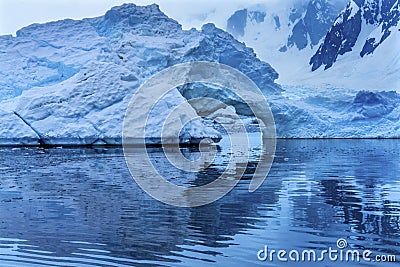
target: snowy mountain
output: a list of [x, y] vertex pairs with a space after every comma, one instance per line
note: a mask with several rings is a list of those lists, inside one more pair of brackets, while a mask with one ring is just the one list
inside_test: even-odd
[[[297, 9], [292, 9], [288, 19], [294, 24], [290, 36], [289, 35], [287, 46], [291, 48], [294, 44], [300, 51], [308, 46], [312, 49], [319, 44], [321, 40], [326, 34], [328, 30], [336, 18], [338, 13], [342, 10], [343, 2], [340, 1], [334, 2], [326, 0], [312, 0], [307, 5], [306, 9], [303, 12], [300, 5]], [[282, 47], [280, 51], [284, 52], [287, 47]]]
[[363, 90], [399, 90], [400, 84], [396, 74], [400, 69], [399, 43], [399, 3], [395, 0], [363, 0], [355, 1], [321, 0], [299, 1], [291, 0], [278, 5], [266, 2], [262, 5], [251, 5], [247, 8], [236, 11], [232, 16], [227, 19], [227, 31], [254, 49], [260, 58], [270, 63], [280, 74], [279, 83], [290, 85], [304, 85], [318, 87], [342, 87]]
[[343, 85], [350, 85], [356, 88], [375, 90], [395, 90], [399, 91], [400, 85], [400, 80], [398, 74], [400, 70], [400, 11], [399, 2], [395, 0], [359, 0], [355, 1], [351, 0], [346, 7], [340, 14], [328, 32], [323, 42], [310, 60], [310, 64], [314, 73], [311, 78], [319, 76], [320, 81], [323, 79], [332, 84], [336, 80], [343, 81]]
[[[127, 4], [110, 9], [104, 16], [80, 20], [65, 20], [41, 24], [33, 24], [18, 31], [16, 37], [8, 36], [0, 36], [0, 85], [1, 91], [0, 114], [2, 122], [0, 126], [0, 138], [4, 144], [22, 143], [31, 144], [77, 144], [117, 144], [121, 142], [121, 133], [122, 123], [126, 108], [133, 93], [147, 78], [161, 70], [178, 63], [203, 60], [223, 63], [239, 69], [250, 77], [266, 93], [277, 93], [282, 89], [273, 81], [279, 76], [268, 64], [257, 59], [254, 52], [225, 32], [210, 24], [205, 25], [201, 31], [193, 29], [188, 31], [182, 30], [181, 25], [161, 12], [157, 5], [143, 6]], [[157, 116], [150, 119], [148, 131], [149, 138], [159, 136], [160, 126], [159, 119], [167, 116], [169, 111], [185, 99], [178, 91], [174, 90], [157, 112]], [[193, 122], [188, 134], [195, 138], [208, 137], [218, 137], [218, 133], [200, 122]]]
[[232, 16], [227, 19], [226, 30], [240, 40], [245, 42], [248, 46], [253, 47], [260, 58], [268, 62], [277, 69], [280, 74], [279, 82], [286, 84], [292, 81], [295, 83], [296, 78], [305, 72], [309, 70], [308, 62], [319, 44], [326, 34], [339, 13], [345, 7], [347, 0], [338, 0], [334, 1], [324, 0], [312, 0], [308, 1], [296, 0], [291, 0], [287, 1], [275, 2], [266, 1], [261, 4], [256, 5], [250, 4], [247, 8], [236, 11]]
[[[345, 4], [340, 1], [334, 4], [327, 0], [313, 0], [309, 2], [305, 1], [287, 1], [285, 7], [267, 6], [260, 5], [236, 11], [227, 21], [227, 31], [237, 38], [242, 38], [247, 42], [257, 41], [257, 36], [261, 36], [268, 31], [274, 35], [268, 37], [278, 39], [274, 42], [279, 42], [279, 47], [270, 47], [275, 50], [279, 49], [282, 53], [294, 46], [299, 50], [318, 45], [322, 38], [324, 37], [339, 13], [343, 8]], [[255, 27], [257, 31], [252, 30]], [[263, 45], [269, 45], [269, 42]]]
[[395, 35], [398, 35], [400, 14], [399, 2], [395, 0], [380, 1], [376, 0], [365, 0], [357, 1], [351, 0], [335, 21], [332, 27], [327, 34], [324, 41], [310, 61], [313, 70], [317, 69], [323, 65], [325, 69], [330, 68], [336, 61], [338, 57], [353, 51], [359, 53], [360, 58], [374, 53], [377, 49], [385, 40], [390, 39]]

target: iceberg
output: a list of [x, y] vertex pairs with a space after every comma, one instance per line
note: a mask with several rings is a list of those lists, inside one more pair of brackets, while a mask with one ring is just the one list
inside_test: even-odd
[[[176, 64], [195, 61], [205, 61], [218, 62], [234, 67], [249, 76], [266, 93], [279, 93], [282, 88], [273, 81], [278, 78], [277, 72], [268, 64], [258, 59], [253, 50], [236, 40], [229, 34], [211, 24], [205, 24], [201, 30], [183, 30], [180, 24], [162, 13], [157, 5], [139, 6], [132, 4], [124, 4], [108, 11], [104, 16], [79, 20], [68, 19], [42, 24], [33, 24], [18, 31], [16, 36], [0, 36], [0, 114], [2, 122], [0, 126], [0, 139], [3, 144], [39, 145], [110, 145], [121, 144], [122, 127], [125, 111], [132, 96], [140, 85], [157, 72]], [[157, 140], [160, 124], [158, 115], [168, 113], [176, 105], [185, 100], [178, 90], [173, 90], [168, 98], [169, 103], [161, 103], [150, 120], [147, 129], [149, 140]], [[201, 121], [196, 121], [184, 128], [182, 135], [185, 140], [199, 140], [206, 137], [220, 140], [220, 135], [211, 127]]]

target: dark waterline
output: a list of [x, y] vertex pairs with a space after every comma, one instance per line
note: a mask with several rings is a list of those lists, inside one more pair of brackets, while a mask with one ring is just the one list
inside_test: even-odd
[[[260, 189], [253, 193], [248, 193], [248, 185], [255, 162], [251, 162], [244, 178], [233, 191], [215, 203], [197, 208], [176, 208], [157, 202], [145, 194], [132, 179], [126, 166], [121, 148], [70, 148], [66, 149], [18, 148], [1, 148], [0, 217], [0, 266], [243, 266], [260, 265], [264, 266], [287, 265], [287, 263], [257, 261], [257, 252], [266, 245], [271, 249], [310, 249], [321, 250], [331, 247], [336, 249], [336, 239], [345, 238], [352, 249], [370, 249], [374, 254], [394, 254], [400, 262], [400, 140], [279, 140], [275, 160], [270, 174]], [[162, 170], [178, 183], [203, 184], [219, 174], [224, 166], [213, 166], [208, 170], [195, 175], [185, 176], [178, 172], [168, 169]], [[342, 266], [343, 262], [326, 262], [304, 263], [305, 266]], [[154, 148], [150, 153], [153, 159], [163, 158], [161, 152]], [[348, 266], [376, 266], [376, 263], [364, 263], [344, 263]], [[185, 148], [185, 154], [197, 153]], [[385, 263], [386, 267], [397, 263]], [[296, 267], [300, 263], [288, 264]]]

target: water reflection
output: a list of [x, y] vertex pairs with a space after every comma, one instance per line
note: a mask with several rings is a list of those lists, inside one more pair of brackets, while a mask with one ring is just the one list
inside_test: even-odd
[[[249, 163], [245, 177], [228, 195], [214, 203], [199, 208], [177, 208], [160, 203], [147, 196], [131, 179], [123, 157], [122, 150], [118, 148], [94, 149], [66, 149], [8, 148], [0, 149], [1, 162], [0, 167], [0, 266], [6, 266], [135, 266], [202, 266], [212, 263], [217, 266], [279, 265], [279, 262], [268, 263], [258, 262], [256, 254], [265, 244], [276, 249], [314, 248], [323, 249], [329, 246], [335, 247], [337, 238], [346, 238], [351, 248], [370, 249], [375, 253], [395, 253], [400, 261], [400, 142], [396, 140], [291, 140], [278, 142], [277, 153], [269, 177], [255, 193], [248, 193], [248, 187], [255, 163]], [[171, 181], [182, 184], [204, 184], [220, 173], [223, 166], [212, 165], [210, 169], [195, 176], [184, 177], [179, 173], [167, 170], [171, 176]], [[342, 263], [312, 263], [322, 266], [338, 266]], [[159, 151], [152, 149], [153, 158], [161, 157]]]

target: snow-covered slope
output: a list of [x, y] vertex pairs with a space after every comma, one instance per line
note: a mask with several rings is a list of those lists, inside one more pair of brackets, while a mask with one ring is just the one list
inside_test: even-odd
[[227, 19], [226, 29], [240, 40], [253, 47], [260, 58], [270, 63], [280, 74], [279, 83], [289, 85], [305, 85], [316, 88], [325, 87], [341, 87], [362, 90], [400, 90], [400, 83], [397, 74], [400, 70], [399, 4], [397, 0], [294, 0], [279, 3], [266, 1], [262, 4], [254, 5], [250, 3], [247, 8], [238, 10]]
[[[178, 63], [199, 60], [219, 62], [235, 67], [249, 76], [265, 93], [277, 93], [282, 89], [273, 81], [279, 76], [268, 64], [259, 60], [251, 49], [235, 40], [232, 36], [210, 24], [205, 25], [201, 31], [195, 30], [184, 31], [179, 23], [169, 18], [155, 5], [140, 7], [130, 3], [110, 9], [104, 16], [76, 21], [71, 19], [43, 24], [33, 24], [18, 31], [16, 37], [8, 36], [0, 36], [0, 99], [0, 115], [2, 123], [0, 127], [0, 138], [4, 143], [11, 144], [25, 143], [34, 144], [41, 142], [45, 144], [114, 144], [121, 142], [121, 134], [122, 122], [128, 102], [139, 85], [156, 72]], [[150, 138], [157, 137], [160, 125], [156, 120], [185, 99], [175, 89], [168, 98], [170, 103], [162, 104], [154, 123], [150, 120], [147, 132]], [[208, 137], [218, 137], [218, 133], [199, 122], [186, 129], [195, 129], [191, 133], [195, 138]]]
[[278, 2], [272, 1], [265, 1], [261, 4], [254, 5], [249, 2], [248, 7], [237, 11], [228, 18], [226, 29], [240, 40], [245, 42], [249, 46], [254, 48], [258, 57], [270, 63], [280, 74], [279, 82], [283, 84], [295, 84], [298, 78], [307, 72], [311, 72], [308, 64], [309, 60], [313, 54], [340, 12], [346, 5], [347, 0], [338, 0], [334, 1], [324, 0], [291, 0]]
[[[312, 79], [323, 80], [329, 83], [335, 82], [341, 86], [348, 84], [353, 84], [359, 88], [370, 89], [400, 90], [400, 80], [398, 74], [400, 70], [400, 8], [398, 0], [351, 0], [335, 21], [324, 39], [324, 40], [310, 60], [310, 64], [313, 70], [319, 70], [309, 77]], [[319, 69], [325, 69], [325, 72]]]
[[358, 1], [350, 0], [346, 8], [341, 13], [335, 21], [332, 27], [327, 34], [324, 41], [310, 61], [313, 70], [318, 69], [322, 65], [327, 69], [331, 67], [335, 63], [339, 56], [352, 52], [358, 53], [361, 58], [367, 55], [373, 54], [386, 39], [398, 35], [399, 28], [400, 10], [398, 0], [376, 1], [378, 0], [364, 0]]
[[325, 35], [338, 15], [345, 5], [345, 0], [338, 0], [333, 2], [328, 0], [314, 0], [308, 1], [290, 0], [279, 3], [266, 1], [262, 4], [254, 5], [249, 4], [248, 8], [242, 9], [235, 12], [232, 16], [227, 19], [227, 24], [226, 29], [236, 37], [244, 40], [249, 43], [259, 46], [261, 41], [265, 41], [264, 48], [269, 48], [275, 51], [279, 50], [283, 52], [294, 46], [298, 51], [308, 47], [312, 48], [317, 45]]

